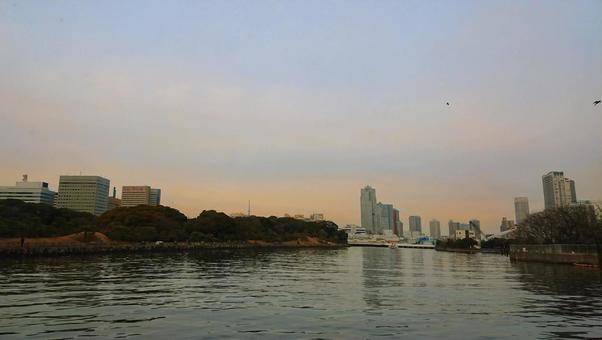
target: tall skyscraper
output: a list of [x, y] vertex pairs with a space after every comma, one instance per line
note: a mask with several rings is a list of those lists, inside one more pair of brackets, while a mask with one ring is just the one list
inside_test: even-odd
[[567, 206], [577, 201], [575, 183], [573, 180], [564, 177], [564, 173], [560, 171], [554, 171], [542, 176], [545, 208], [547, 209]]
[[141, 205], [150, 205], [150, 196], [151, 190], [150, 186], [122, 186], [122, 192], [121, 205], [124, 207], [131, 207]]
[[516, 197], [515, 199], [514, 197], [515, 213], [515, 218], [516, 224], [520, 225], [523, 220], [529, 215], [529, 202], [527, 197]]
[[360, 202], [361, 208], [361, 226], [366, 229], [367, 232], [374, 234], [378, 226], [378, 217], [377, 204], [376, 193], [375, 189], [369, 186], [367, 186], [361, 190]]
[[379, 211], [379, 220], [378, 218], [379, 226], [377, 229], [376, 233], [381, 234], [385, 232], [385, 231], [389, 232], [393, 232], [395, 226], [394, 213], [394, 209], [392, 204], [376, 203]]
[[400, 237], [403, 236], [403, 225], [401, 221], [400, 220], [399, 210], [394, 208], [393, 211], [394, 226], [393, 233], [398, 236]]
[[161, 189], [151, 188], [150, 191], [149, 205], [152, 206], [157, 206], [161, 205]]
[[16, 182], [15, 186], [0, 186], [0, 199], [14, 199], [23, 201], [29, 203], [43, 203], [51, 206], [54, 204], [56, 193], [48, 189], [48, 183], [44, 182], [28, 182], [28, 175], [23, 175], [23, 180], [20, 182]]
[[377, 203], [377, 207], [379, 214], [377, 221], [379, 225], [379, 228], [377, 228], [377, 233], [392, 233], [399, 236], [403, 236], [403, 226], [399, 218], [399, 210], [395, 208], [392, 204], [379, 203]]
[[430, 235], [432, 239], [437, 239], [441, 238], [440, 221], [439, 221], [436, 219], [432, 219], [429, 223], [429, 227]]
[[96, 215], [100, 215], [107, 210], [110, 181], [108, 179], [98, 176], [60, 176], [59, 185], [58, 196], [56, 200], [56, 206], [59, 208], [66, 208], [78, 211], [87, 212]]
[[409, 228], [410, 232], [422, 232], [421, 221], [421, 217], [419, 216], [409, 216]]

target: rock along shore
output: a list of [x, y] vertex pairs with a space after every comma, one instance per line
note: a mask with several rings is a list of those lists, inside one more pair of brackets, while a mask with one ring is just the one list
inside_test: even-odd
[[41, 246], [7, 247], [0, 247], [0, 257], [19, 256], [56, 256], [75, 255], [98, 254], [125, 253], [183, 252], [189, 252], [213, 249], [275, 248], [342, 248], [348, 246], [345, 244], [339, 244], [327, 242], [320, 242], [300, 240], [299, 241], [277, 242], [252, 241], [242, 242], [175, 242], [153, 243], [131, 242], [133, 243], [119, 242], [114, 242], [110, 244], [89, 244], [57, 246]]

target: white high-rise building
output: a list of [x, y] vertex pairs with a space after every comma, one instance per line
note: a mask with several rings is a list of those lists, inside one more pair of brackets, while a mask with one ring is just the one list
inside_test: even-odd
[[29, 182], [27, 175], [23, 175], [23, 181], [19, 182], [16, 182], [15, 186], [0, 186], [0, 199], [14, 199], [23, 201], [27, 203], [42, 203], [53, 206], [56, 194], [56, 193], [48, 189], [48, 183], [44, 182]]
[[576, 203], [577, 199], [576, 197], [575, 182], [572, 180], [564, 177], [564, 173], [560, 171], [554, 171], [542, 176], [545, 207], [547, 209], [568, 206], [572, 203]]
[[60, 176], [59, 187], [56, 205], [59, 208], [66, 208], [78, 211], [91, 213], [95, 215], [100, 215], [107, 211], [110, 180], [99, 176]]
[[361, 208], [361, 226], [369, 233], [373, 234], [377, 233], [377, 229], [379, 226], [379, 212], [377, 209], [377, 202], [376, 193], [375, 189], [369, 186], [367, 186], [361, 190], [360, 202]]
[[527, 197], [516, 197], [515, 199], [514, 197], [515, 213], [515, 218], [516, 224], [520, 225], [523, 220], [528, 216], [530, 212], [529, 209], [529, 202]]
[[430, 236], [432, 239], [437, 239], [441, 238], [440, 221], [436, 220], [438, 219], [433, 219], [429, 222], [429, 226]]

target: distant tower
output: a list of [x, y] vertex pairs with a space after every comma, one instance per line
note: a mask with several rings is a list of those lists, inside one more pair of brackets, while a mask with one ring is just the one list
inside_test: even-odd
[[116, 187], [114, 187], [113, 190], [113, 196], [111, 197], [116, 198]]
[[500, 228], [500, 232], [503, 232], [509, 229], [510, 229], [509, 224], [509, 223], [506, 217], [503, 217], [501, 223]]
[[23, 174], [22, 177], [22, 182], [27, 182], [28, 180], [28, 176], [27, 174]]
[[429, 227], [430, 235], [432, 239], [437, 239], [441, 238], [440, 223], [440, 221], [436, 219], [432, 219], [429, 223]]
[[248, 200], [248, 213], [247, 211], [248, 216], [251, 216], [251, 211], [250, 200]]
[[366, 188], [361, 189], [360, 201], [361, 211], [361, 226], [366, 229], [367, 233], [373, 234], [377, 232], [378, 224], [378, 217], [376, 193], [375, 189], [369, 186], [364, 187]]
[[395, 216], [394, 208], [392, 204], [387, 204], [378, 202], [377, 205], [377, 209], [378, 213], [377, 218], [378, 225], [376, 229], [376, 233], [381, 234], [387, 231], [393, 232], [396, 227]]
[[417, 232], [421, 233], [422, 232], [421, 221], [421, 217], [419, 216], [409, 216], [409, 228], [411, 232]]
[[517, 197], [514, 199], [515, 211], [515, 216], [516, 224], [520, 225], [529, 214], [529, 202], [527, 197]]

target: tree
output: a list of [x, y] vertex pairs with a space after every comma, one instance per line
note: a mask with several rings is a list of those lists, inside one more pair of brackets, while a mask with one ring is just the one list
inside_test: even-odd
[[96, 231], [96, 216], [89, 213], [75, 211], [68, 209], [58, 209], [48, 205], [39, 203], [26, 203], [20, 200], [10, 200], [0, 200], [0, 237], [48, 237], [61, 236], [79, 232], [86, 230], [92, 231]]
[[517, 237], [521, 242], [535, 244], [592, 244], [596, 246], [601, 270], [602, 268], [602, 217], [599, 208], [589, 205], [577, 205], [575, 206], [563, 207], [552, 209], [547, 209], [541, 212], [529, 215], [517, 228]]
[[133, 207], [122, 207], [110, 210], [99, 217], [97, 223], [99, 228], [110, 238], [114, 240], [125, 241], [184, 241], [187, 237], [184, 228], [184, 226], [187, 221], [187, 217], [176, 209], [164, 206], [150, 206], [141, 205]]
[[529, 215], [517, 228], [517, 237], [521, 242], [535, 244], [557, 244], [561, 243], [582, 244], [594, 244], [597, 242], [602, 242], [602, 221], [593, 206], [580, 205], [578, 206], [563, 207], [552, 209], [547, 209], [541, 212]]

